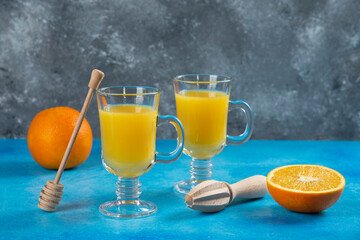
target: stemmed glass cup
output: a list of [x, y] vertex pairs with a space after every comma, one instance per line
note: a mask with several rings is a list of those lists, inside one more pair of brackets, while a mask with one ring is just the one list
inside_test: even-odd
[[[97, 90], [97, 98], [100, 122], [102, 154], [102, 163], [106, 170], [118, 177], [116, 194], [118, 199], [104, 203], [99, 208], [100, 212], [108, 216], [130, 218], [147, 216], [155, 213], [157, 208], [155, 204], [139, 199], [141, 193], [140, 186], [139, 177], [151, 169], [155, 163], [170, 163], [178, 159], [183, 151], [184, 135], [182, 126], [179, 120], [173, 116], [158, 116], [158, 109], [160, 93], [158, 89], [149, 87], [125, 86], [119, 86], [115, 87], [108, 87]], [[160, 153], [155, 151], [156, 134], [156, 130], [159, 125], [166, 122], [173, 124], [176, 129], [178, 135], [176, 149], [170, 153]]]
[[[175, 188], [178, 192], [186, 194], [195, 186], [203, 181], [211, 179], [212, 171], [212, 167], [211, 158], [221, 152], [226, 145], [239, 145], [245, 143], [251, 136], [253, 129], [253, 115], [250, 107], [245, 101], [229, 101], [232, 78], [229, 77], [216, 75], [202, 74], [189, 74], [175, 77], [173, 81], [175, 93], [177, 116], [183, 124], [185, 136], [185, 144], [184, 153], [192, 158], [190, 173], [192, 178], [176, 183]], [[246, 123], [245, 131], [240, 136], [233, 136], [227, 135], [227, 128], [228, 110], [237, 109], [245, 113]]]

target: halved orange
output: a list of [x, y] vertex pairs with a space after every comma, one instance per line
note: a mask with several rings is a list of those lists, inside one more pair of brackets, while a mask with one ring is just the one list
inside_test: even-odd
[[313, 165], [289, 165], [274, 169], [267, 175], [267, 186], [270, 194], [278, 204], [291, 211], [309, 213], [320, 212], [330, 207], [337, 202], [343, 192], [345, 185], [345, 179], [340, 173], [332, 169], [323, 166]]

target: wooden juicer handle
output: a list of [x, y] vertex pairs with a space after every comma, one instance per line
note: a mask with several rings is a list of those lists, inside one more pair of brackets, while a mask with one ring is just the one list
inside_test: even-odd
[[235, 199], [252, 199], [261, 198], [267, 195], [268, 193], [267, 187], [266, 184], [266, 177], [261, 175], [256, 175], [242, 180], [236, 183], [229, 185], [228, 185], [230, 189], [232, 194], [232, 197], [231, 202]]

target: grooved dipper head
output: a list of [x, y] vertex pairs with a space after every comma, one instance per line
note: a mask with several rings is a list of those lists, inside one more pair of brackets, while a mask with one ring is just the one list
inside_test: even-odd
[[59, 183], [57, 184], [53, 181], [49, 180], [48, 182], [47, 180], [47, 185], [44, 186], [42, 191], [40, 193], [38, 207], [45, 211], [51, 212], [56, 211], [56, 208], [59, 204], [62, 198], [63, 191], [62, 191], [64, 187], [63, 185]]

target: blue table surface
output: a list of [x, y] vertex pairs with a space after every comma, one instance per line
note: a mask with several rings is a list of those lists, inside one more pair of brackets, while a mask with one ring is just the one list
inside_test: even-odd
[[[174, 183], [189, 177], [189, 168], [190, 158], [184, 155], [176, 162], [171, 164], [157, 164], [147, 173], [140, 177], [143, 187], [142, 199], [154, 202], [158, 207], [158, 212], [149, 217], [134, 219], [121, 219], [106, 217], [98, 211], [99, 204], [115, 198], [115, 183], [117, 179], [103, 168], [100, 158], [101, 148], [99, 139], [94, 140], [91, 154], [84, 164], [74, 169], [65, 171], [60, 182], [65, 186], [63, 199], [55, 213], [44, 212], [37, 207], [39, 193], [46, 181], [54, 179], [56, 171], [42, 168], [33, 160], [27, 148], [26, 140], [0, 139], [0, 238], [5, 239], [41, 238], [62, 239], [71, 239], [94, 238], [108, 239], [116, 237], [123, 239], [263, 239], [271, 238], [276, 239], [360, 239], [360, 142], [334, 141], [250, 141], [240, 146], [228, 146], [217, 156], [213, 158], [214, 170], [213, 178], [231, 183], [256, 174], [267, 175], [270, 170], [280, 166], [292, 164], [315, 164], [327, 166], [341, 172], [346, 180], [346, 187], [339, 201], [332, 207], [319, 214], [302, 214], [289, 211], [281, 207], [268, 194], [264, 199], [249, 201], [237, 201], [219, 213], [207, 214], [192, 210], [186, 207], [184, 199], [176, 194], [173, 189]], [[176, 142], [169, 140], [161, 140], [156, 143], [159, 150], [171, 148]]]

